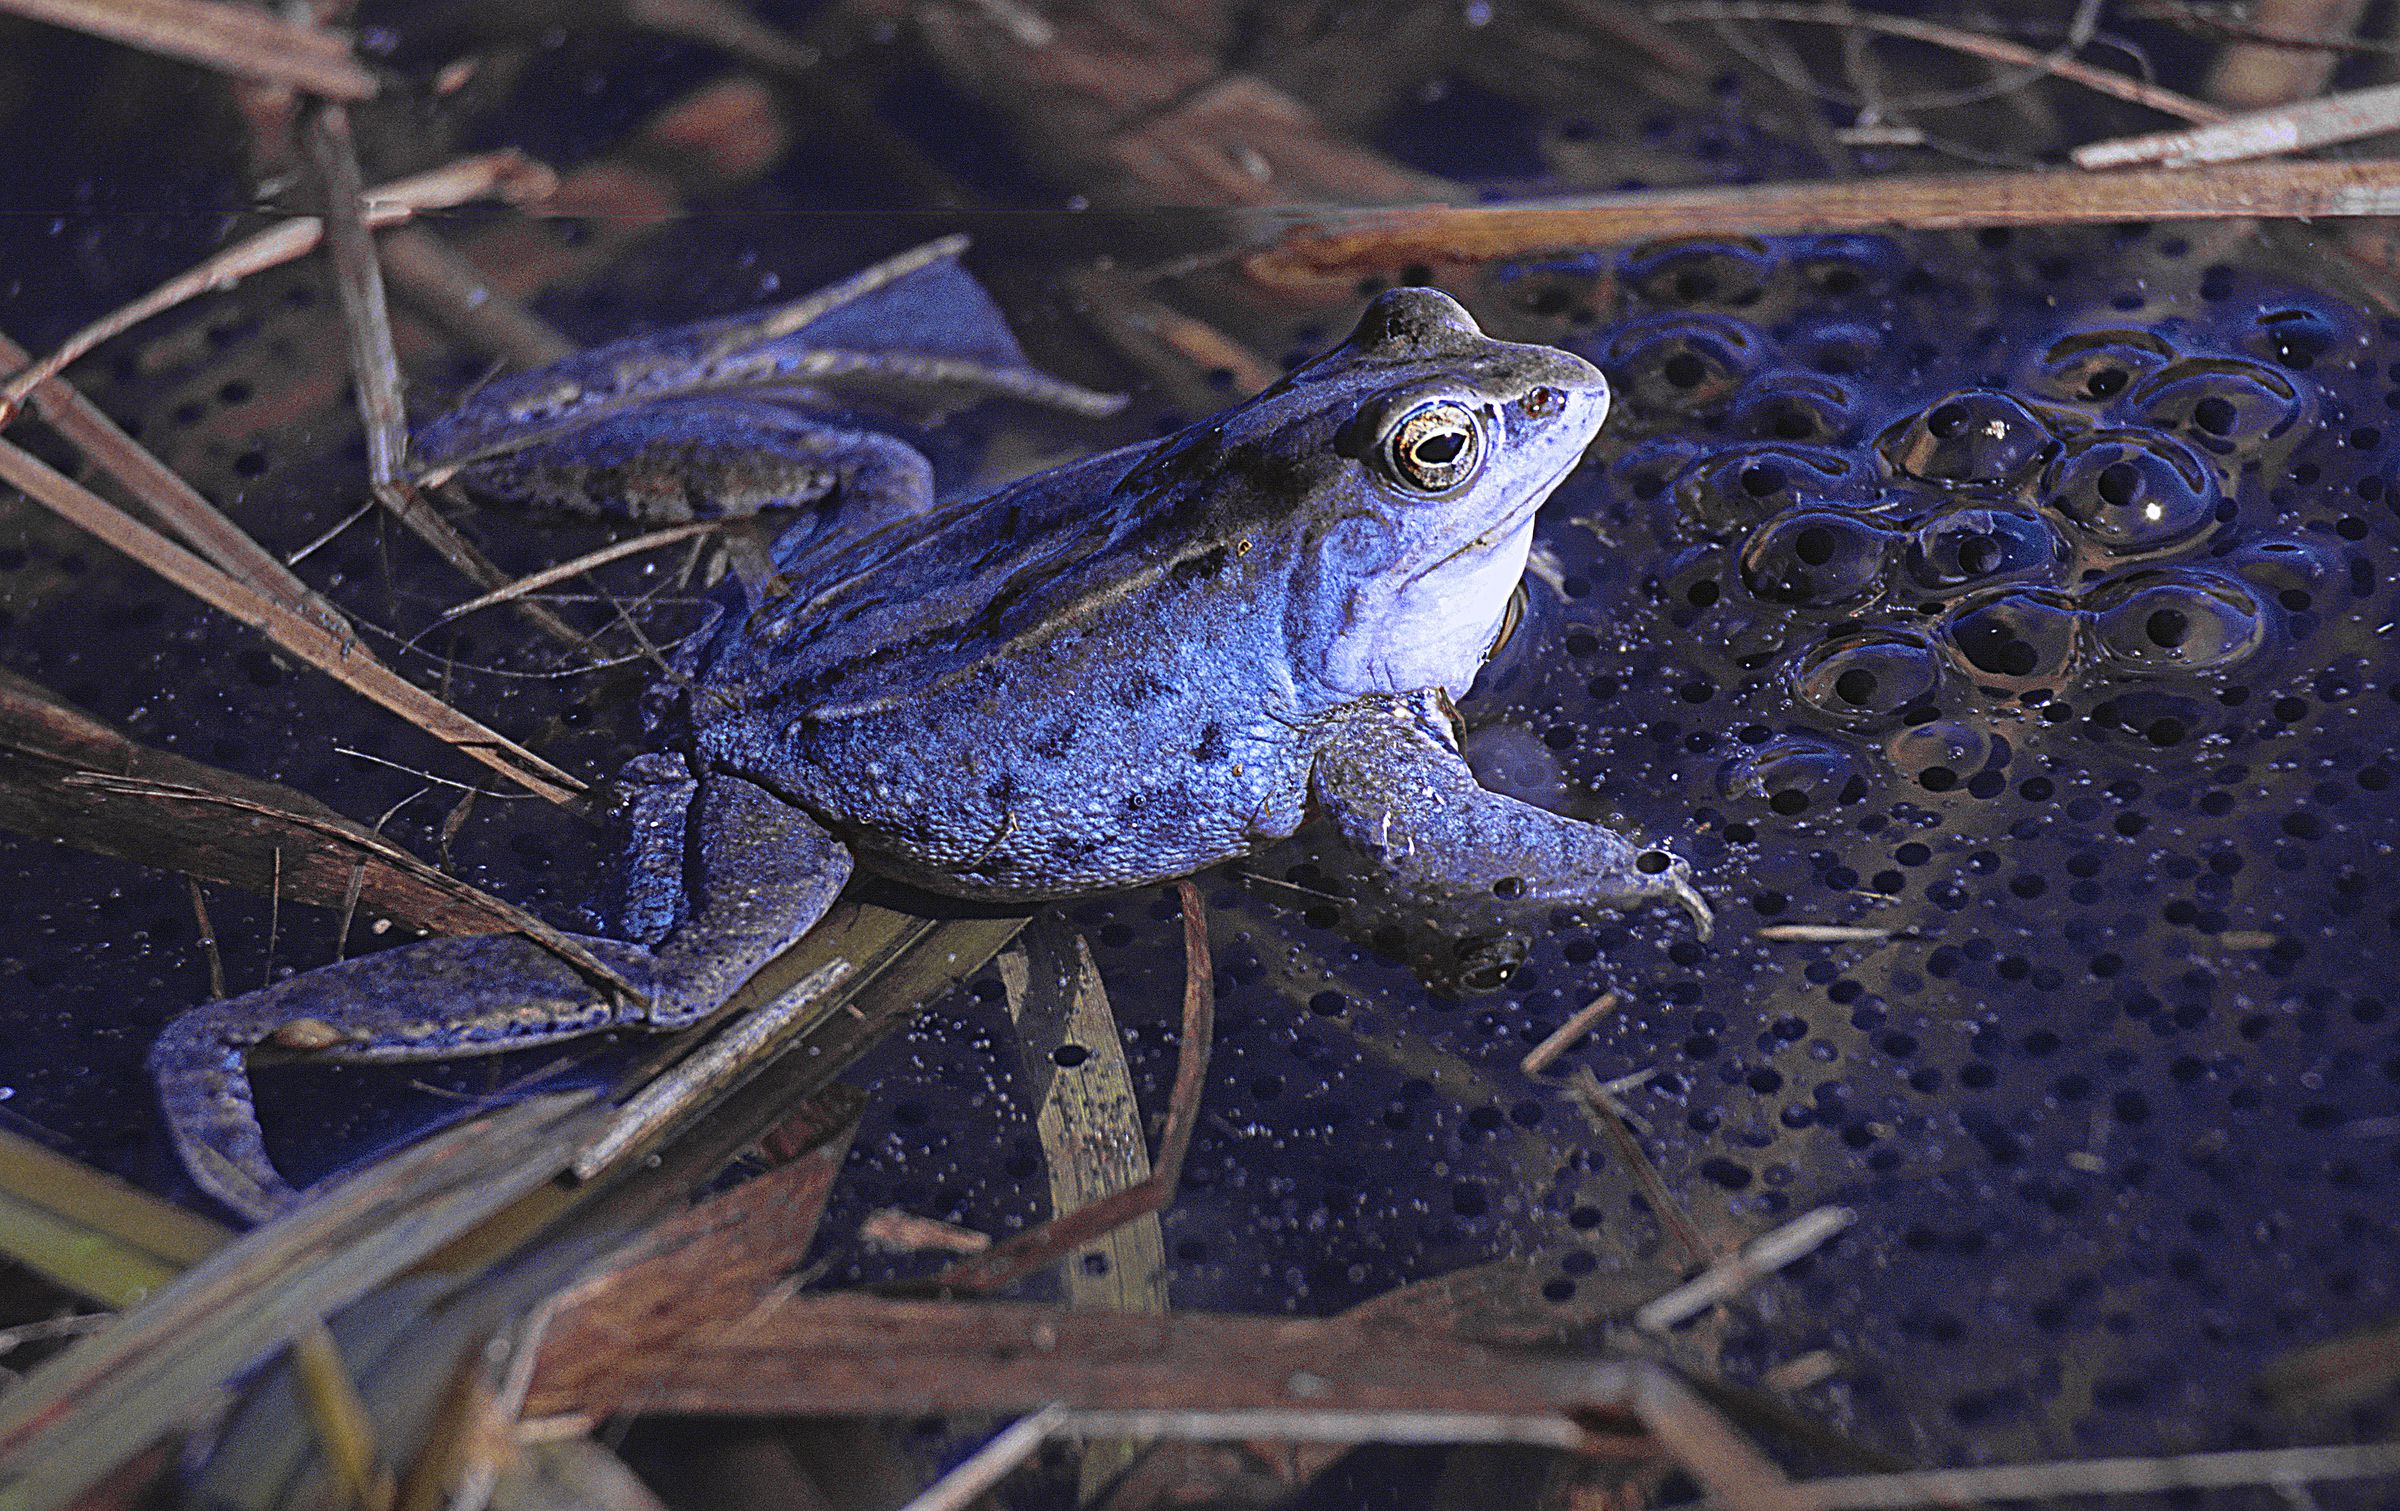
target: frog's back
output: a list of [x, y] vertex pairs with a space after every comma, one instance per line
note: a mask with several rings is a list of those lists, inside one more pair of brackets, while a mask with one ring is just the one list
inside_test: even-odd
[[1243, 505], [1223, 488], [1164, 488], [1138, 474], [1155, 450], [1139, 446], [1096, 456], [861, 538], [832, 532], [780, 546], [778, 594], [718, 639], [693, 696], [694, 725], [709, 759], [767, 782], [824, 819], [883, 871], [942, 890], [1008, 898], [1090, 891], [1182, 874], [1229, 857], [1297, 824], [1304, 786], [1275, 563], [1242, 546]]

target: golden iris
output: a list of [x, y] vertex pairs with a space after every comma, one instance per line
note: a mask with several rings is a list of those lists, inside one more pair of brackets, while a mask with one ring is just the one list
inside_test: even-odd
[[1437, 493], [1453, 488], [1472, 475], [1482, 461], [1482, 435], [1471, 412], [1462, 404], [1447, 400], [1430, 402], [1409, 410], [1391, 428], [1384, 448], [1393, 475], [1405, 485], [1420, 492]]

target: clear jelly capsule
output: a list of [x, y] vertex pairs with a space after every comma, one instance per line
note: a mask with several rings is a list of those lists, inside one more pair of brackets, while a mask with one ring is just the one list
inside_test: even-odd
[[2085, 405], [2109, 404], [2123, 398], [2143, 378], [2174, 360], [2176, 351], [2163, 337], [2149, 331], [2123, 327], [2073, 333], [2056, 340], [2037, 360], [2030, 384], [2043, 398]]
[[2093, 615], [2097, 641], [2110, 662], [2123, 669], [2151, 674], [2206, 671], [2236, 665], [2252, 657], [2267, 640], [2270, 614], [2241, 581], [2215, 573], [2180, 567], [2132, 572], [2097, 584], [2083, 596]]
[[1915, 478], [1945, 484], [2008, 484], [2027, 476], [2051, 451], [2057, 440], [2044, 420], [2016, 398], [1999, 390], [1969, 389], [1948, 395], [1888, 429], [1878, 441], [1879, 450], [1893, 470]]
[[1729, 425], [1734, 434], [1764, 441], [1795, 443], [1826, 443], [1846, 440], [1858, 426], [1858, 399], [1851, 385], [1822, 373], [1785, 369], [1762, 374], [1737, 395], [1730, 410]]
[[2063, 686], [2071, 676], [2083, 630], [2082, 615], [2066, 595], [2046, 590], [2012, 588], [1962, 603], [1941, 622], [1940, 634], [1958, 664], [1979, 682], [2014, 689]]
[[2044, 483], [2044, 496], [2049, 505], [2107, 552], [2119, 555], [2148, 554], [2193, 540], [2214, 526], [2222, 497], [2214, 468], [2185, 444], [2171, 436], [2152, 430], [2111, 429], [2088, 432], [2065, 442]]
[[1646, 244], [1631, 251], [1623, 264], [1621, 276], [1624, 286], [1643, 300], [1656, 305], [1729, 309], [1746, 307], [1759, 301], [1776, 269], [1776, 259], [1762, 241], [1746, 238], [1703, 238]]
[[1909, 584], [1930, 596], [1948, 596], [2004, 582], [2017, 581], [2053, 585], [2062, 582], [2071, 553], [2057, 527], [2040, 512], [2012, 504], [1979, 502], [1959, 504], [1921, 520], [1910, 534], [1904, 560]]
[[1729, 447], [1696, 458], [1675, 483], [1675, 497], [1684, 514], [1705, 528], [1717, 531], [1741, 529], [1798, 505], [1862, 502], [1874, 489], [1864, 468], [1847, 453], [1829, 448], [1774, 444]]
[[1753, 534], [1740, 553], [1739, 566], [1745, 584], [1753, 595], [1767, 602], [1818, 607], [1853, 601], [1879, 590], [1886, 577], [1894, 538], [1890, 532], [1855, 513], [1819, 508], [1796, 510], [1770, 520]]
[[2288, 376], [2265, 364], [2232, 358], [2189, 358], [2172, 363], [2142, 381], [2128, 406], [2148, 424], [2174, 431], [2190, 443], [2216, 456], [2245, 454], [2286, 433], [2300, 417], [2305, 401]]
[[1720, 407], [1765, 358], [1762, 339], [1749, 325], [1726, 317], [1677, 312], [1638, 318], [1616, 329], [1599, 362], [1636, 417], [1658, 421]]
[[1935, 702], [1943, 681], [1943, 657], [1924, 637], [1902, 630], [1864, 629], [1840, 633], [1810, 648], [1794, 662], [1790, 676], [1794, 695], [1801, 704], [1847, 724], [1894, 719], [1905, 710]]

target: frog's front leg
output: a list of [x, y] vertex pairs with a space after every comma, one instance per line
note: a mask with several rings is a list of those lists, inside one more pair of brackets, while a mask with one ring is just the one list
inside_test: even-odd
[[[650, 993], [647, 1007], [614, 1003], [570, 965], [526, 937], [501, 935], [429, 940], [341, 963], [187, 1012], [169, 1024], [149, 1055], [170, 1135], [196, 1183], [237, 1212], [261, 1221], [292, 1203], [296, 1194], [273, 1169], [261, 1137], [247, 1064], [251, 1051], [262, 1047], [357, 1063], [438, 1060], [505, 1051], [620, 1026], [660, 1031], [682, 1028], [711, 1012], [760, 966], [797, 940], [828, 908], [850, 873], [849, 853], [811, 818], [743, 779], [712, 773], [696, 784], [653, 769], [632, 773], [646, 784], [634, 797], [635, 840], [629, 887], [637, 929], [656, 938], [655, 946], [592, 938], [580, 940], [607, 965]], [[678, 870], [667, 848], [680, 849], [685, 906], [661, 896], [660, 878]]]
[[1315, 740], [1311, 782], [1313, 801], [1353, 849], [1368, 860], [1407, 906], [1419, 910], [1446, 933], [1479, 937], [1524, 935], [1537, 929], [1552, 911], [1622, 910], [1669, 900], [1687, 909], [1704, 938], [1713, 924], [1711, 911], [1691, 882], [1688, 863], [1664, 850], [1637, 846], [1604, 826], [1567, 818], [1480, 787], [1456, 746], [1448, 713], [1437, 692], [1362, 698], [1329, 716]]

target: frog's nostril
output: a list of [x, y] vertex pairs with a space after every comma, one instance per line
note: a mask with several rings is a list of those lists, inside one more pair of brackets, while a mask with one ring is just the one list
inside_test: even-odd
[[1532, 388], [1526, 395], [1523, 401], [1524, 410], [1530, 417], [1541, 418], [1557, 412], [1565, 407], [1565, 395], [1557, 389], [1545, 385]]

